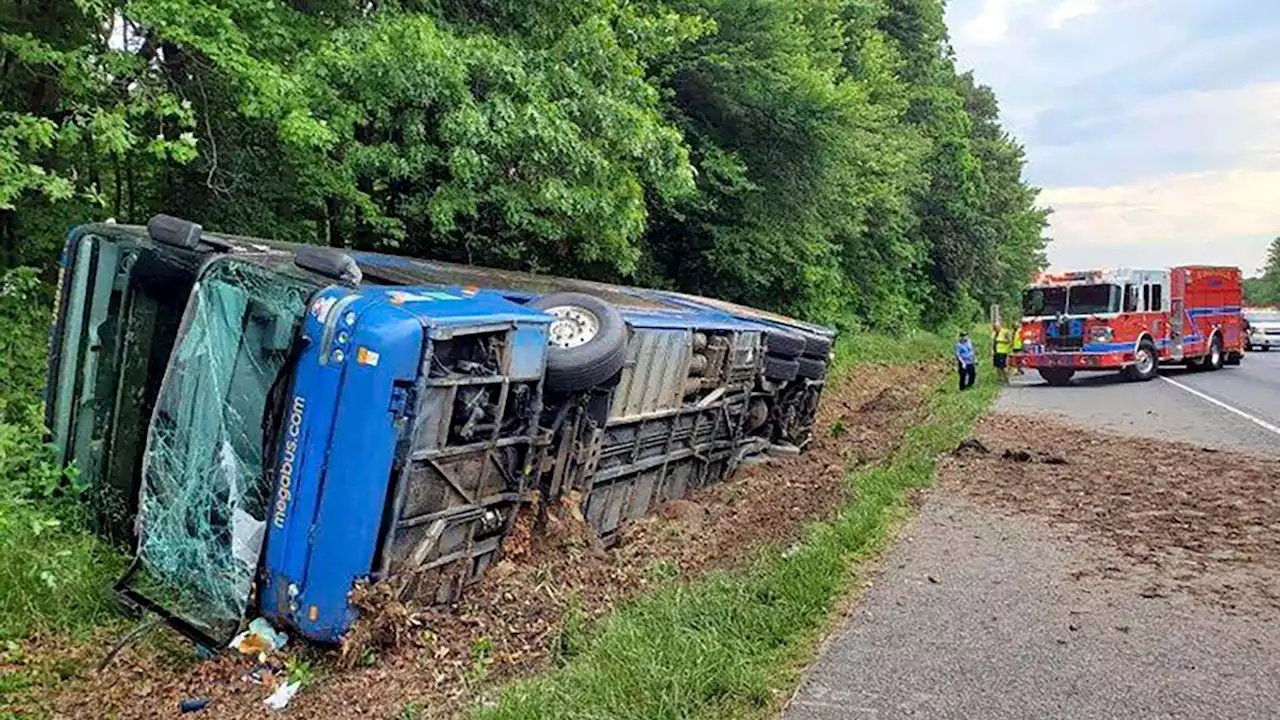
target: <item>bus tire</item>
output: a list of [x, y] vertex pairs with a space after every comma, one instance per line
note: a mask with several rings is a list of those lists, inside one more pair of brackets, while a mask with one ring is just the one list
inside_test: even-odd
[[797, 360], [779, 357], [774, 355], [767, 355], [765, 359], [764, 368], [764, 375], [767, 379], [775, 381], [790, 381], [795, 379], [799, 371], [799, 364]]
[[829, 337], [813, 334], [806, 335], [806, 342], [804, 350], [804, 355], [811, 358], [821, 359], [825, 362], [833, 348], [832, 341]]
[[593, 296], [577, 293], [557, 293], [533, 300], [529, 305], [554, 316], [546, 361], [545, 382], [549, 390], [563, 392], [581, 391], [604, 383], [620, 371], [626, 361], [628, 336], [627, 325], [620, 312], [610, 304]]
[[765, 333], [766, 352], [774, 356], [789, 359], [798, 358], [805, 350], [807, 341], [804, 336], [777, 330], [770, 330]]
[[819, 380], [824, 378], [827, 373], [827, 360], [809, 357], [801, 357], [797, 359], [798, 369], [798, 377], [814, 380]]

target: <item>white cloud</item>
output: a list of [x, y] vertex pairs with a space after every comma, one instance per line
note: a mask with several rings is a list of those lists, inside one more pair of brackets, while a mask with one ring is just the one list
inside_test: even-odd
[[[1280, 83], [1262, 83], [1220, 92], [1183, 92], [1149, 101], [1126, 114], [1125, 123], [1137, 133], [1148, 132], [1148, 152], [1175, 151], [1189, 145], [1199, 150], [1203, 169], [1196, 172], [1168, 173], [1110, 186], [1047, 187], [1040, 199], [1053, 207], [1051, 235], [1055, 260], [1076, 255], [1075, 247], [1144, 246], [1154, 261], [1164, 244], [1199, 250], [1200, 261], [1213, 261], [1218, 253], [1235, 251], [1228, 245], [1250, 238], [1273, 237], [1280, 232]], [[1107, 143], [1093, 145], [1099, 161], [1106, 161]], [[1253, 269], [1261, 258], [1236, 260], [1247, 269]]]
[[1047, 24], [1053, 28], [1061, 28], [1066, 22], [1099, 12], [1099, 5], [1097, 0], [1062, 0], [1051, 10], [1047, 19]]
[[1049, 258], [1054, 268], [1108, 265], [1158, 266], [1194, 262], [1225, 262], [1253, 271], [1262, 263], [1269, 240], [1280, 233], [1280, 66], [1256, 61], [1280, 43], [1280, 3], [1241, 0], [949, 0], [947, 11], [961, 65], [975, 69], [979, 81], [996, 89], [1006, 126], [1026, 143], [1029, 179], [1044, 189], [1040, 202], [1052, 206]]
[[1051, 234], [1059, 244], [1079, 243], [1158, 244], [1172, 242], [1201, 241], [1211, 254], [1214, 245], [1228, 238], [1261, 235], [1280, 232], [1280, 169], [1274, 170], [1230, 170], [1173, 175], [1139, 183], [1108, 187], [1070, 187], [1047, 189], [1042, 195], [1043, 200], [1054, 208]]
[[965, 39], [977, 45], [991, 45], [1002, 41], [1008, 34], [1012, 14], [1017, 6], [1039, 1], [1037, 0], [984, 0], [977, 15], [962, 25], [962, 32]]
[[[1169, 95], [1145, 103], [1125, 115], [1125, 122], [1136, 134], [1147, 133], [1147, 153], [1174, 152], [1184, 147], [1196, 147], [1203, 170], [1161, 174], [1122, 184], [1051, 187], [1042, 192], [1041, 201], [1053, 207], [1051, 257], [1056, 265], [1079, 257], [1086, 248], [1095, 255], [1111, 246], [1135, 253], [1141, 247], [1152, 262], [1165, 260], [1161, 254], [1166, 246], [1177, 246], [1182, 257], [1178, 262], [1212, 262], [1227, 256], [1250, 272], [1261, 262], [1258, 240], [1280, 234], [1280, 98], [1280, 83], [1263, 83], [1220, 92], [1188, 92]], [[1101, 162], [1107, 159], [1109, 143], [1094, 143], [1091, 148]]]

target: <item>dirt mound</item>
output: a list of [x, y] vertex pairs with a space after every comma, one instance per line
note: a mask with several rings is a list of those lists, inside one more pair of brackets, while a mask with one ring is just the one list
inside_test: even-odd
[[910, 408], [913, 398], [910, 390], [896, 386], [882, 388], [875, 396], [861, 404], [857, 410], [861, 413], [876, 413], [902, 411]]
[[1229, 609], [1259, 603], [1280, 608], [1280, 465], [1280, 461], [1179, 443], [1124, 438], [1082, 429], [1041, 417], [994, 414], [981, 421], [975, 436], [992, 451], [988, 454], [964, 453], [948, 457], [941, 470], [942, 481], [970, 496], [997, 507], [1039, 514], [1080, 538], [1095, 539], [1130, 563], [1116, 563], [1108, 553], [1099, 554], [1097, 566], [1080, 570], [1082, 574], [1112, 575], [1127, 572], [1126, 564], [1150, 574], [1149, 597], [1181, 590]]
[[[351, 631], [345, 650], [326, 653], [300, 648], [305, 657], [314, 658], [316, 679], [289, 704], [288, 717], [333, 720], [361, 717], [447, 717], [499, 682], [536, 673], [553, 662], [566, 618], [589, 622], [609, 611], [616, 603], [675, 573], [686, 579], [740, 565], [764, 545], [793, 543], [806, 524], [831, 514], [847, 500], [846, 468], [884, 458], [926, 411], [924, 398], [948, 367], [938, 364], [862, 368], [825, 393], [812, 443], [805, 453], [744, 469], [729, 482], [701, 489], [622, 529], [617, 546], [606, 552], [582, 517], [575, 497], [549, 508], [544, 518], [532, 510], [522, 513], [504, 547], [504, 559], [452, 607], [423, 609], [400, 601], [391, 587], [358, 590], [370, 613]], [[243, 679], [252, 663], [234, 657], [199, 665], [196, 671], [172, 667], [155, 655], [128, 651], [101, 675], [89, 675], [68, 684], [49, 702], [58, 717], [172, 718], [181, 699], [198, 695], [213, 700], [200, 718], [260, 716], [264, 689]]]

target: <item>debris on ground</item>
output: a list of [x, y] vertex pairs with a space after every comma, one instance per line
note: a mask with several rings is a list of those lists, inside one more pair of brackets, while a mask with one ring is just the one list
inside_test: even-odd
[[[847, 469], [885, 458], [929, 411], [926, 399], [950, 365], [932, 361], [913, 365], [868, 367], [825, 391], [812, 441], [804, 453], [744, 469], [727, 482], [699, 489], [624, 527], [615, 546], [606, 551], [580, 513], [580, 498], [569, 497], [539, 518], [535, 504], [517, 517], [514, 532], [503, 542], [504, 558], [452, 606], [425, 608], [399, 602], [391, 586], [380, 583], [354, 590], [353, 599], [365, 609], [339, 650], [327, 652], [296, 643], [284, 655], [305, 655], [318, 667], [317, 678], [288, 703], [288, 718], [328, 720], [399, 716], [406, 706], [429, 708], [432, 717], [450, 717], [495, 685], [540, 671], [554, 662], [567, 617], [588, 625], [624, 600], [672, 577], [690, 581], [711, 572], [742, 567], [764, 545], [788, 547], [800, 539], [807, 524], [835, 513], [848, 499]], [[262, 685], [243, 679], [255, 670], [254, 657], [229, 655], [191, 667], [177, 667], [140, 648], [132, 648], [104, 673], [68, 681], [48, 701], [50, 714], [61, 718], [114, 717], [121, 719], [171, 717], [173, 704], [185, 697], [212, 697], [201, 718], [261, 716], [264, 688], [278, 692], [278, 670], [262, 670]], [[140, 696], [165, 700], [168, 713]]]
[[986, 455], [990, 452], [987, 446], [979, 440], [975, 438], [970, 438], [961, 442], [953, 452], [954, 455], [961, 456], [968, 454]]
[[288, 637], [285, 633], [278, 631], [264, 618], [259, 617], [254, 619], [246, 630], [237, 635], [230, 643], [229, 647], [238, 651], [242, 654], [254, 657], [264, 660], [266, 655], [284, 648], [288, 641]]
[[1251, 603], [1280, 608], [1280, 465], [1280, 460], [1223, 450], [1207, 453], [1199, 445], [1115, 436], [1041, 416], [992, 413], [980, 422], [973, 436], [992, 450], [991, 454], [955, 453], [940, 466], [940, 482], [959, 488], [964, 494], [994, 507], [1041, 515], [1075, 537], [1096, 538], [1131, 563], [1100, 556], [1095, 567], [1079, 570], [1077, 576], [1115, 577], [1132, 572], [1147, 573], [1144, 597], [1161, 598], [1180, 591], [1232, 610]]
[[913, 400], [911, 391], [904, 387], [890, 386], [882, 389], [874, 396], [860, 405], [859, 411], [863, 413], [886, 412], [900, 411], [909, 408]]
[[206, 708], [212, 701], [208, 698], [191, 698], [182, 700], [179, 704], [180, 713], [191, 713], [198, 712]]
[[301, 688], [301, 683], [297, 682], [286, 682], [277, 687], [275, 691], [263, 701], [271, 710], [281, 710], [288, 706], [291, 701]]

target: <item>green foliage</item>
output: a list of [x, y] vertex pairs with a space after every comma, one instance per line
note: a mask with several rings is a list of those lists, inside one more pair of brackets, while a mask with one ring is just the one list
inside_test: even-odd
[[48, 321], [44, 291], [31, 268], [17, 268], [0, 275], [0, 323], [5, 329], [0, 342], [0, 440], [0, 572], [0, 640], [21, 637], [36, 631], [55, 629], [76, 630], [91, 627], [110, 615], [111, 609], [106, 593], [113, 576], [123, 568], [118, 555], [82, 530], [81, 504], [76, 501], [81, 489], [73, 472], [63, 471], [52, 462], [52, 451], [43, 441], [42, 408], [38, 394], [43, 382], [43, 349], [47, 340]]
[[[852, 583], [859, 561], [879, 547], [904, 510], [906, 492], [930, 484], [937, 455], [957, 446], [998, 392], [994, 378], [984, 375], [975, 390], [959, 394], [948, 377], [934, 395], [929, 419], [909, 432], [902, 446], [887, 463], [853, 474], [853, 499], [833, 520], [812, 525], [803, 542], [789, 551], [769, 550], [743, 575], [718, 575], [694, 584], [669, 584], [612, 614], [590, 631], [575, 631], [575, 651], [563, 665], [537, 678], [508, 686], [493, 705], [474, 709], [471, 716], [485, 720], [551, 717], [671, 718], [776, 716], [776, 699], [794, 689], [796, 664], [806, 658]], [[949, 357], [951, 343], [946, 337], [929, 340], [920, 339], [896, 347], [882, 338], [883, 361], [915, 355], [922, 346], [931, 346], [930, 358]]]
[[969, 75], [956, 74], [939, 0], [586, 0], [470, 3], [453, 0], [250, 2], [246, 0], [16, 0], [0, 12], [0, 266], [52, 264], [68, 225], [105, 216], [141, 223], [156, 211], [178, 212], [225, 231], [649, 284], [709, 294], [852, 327], [892, 331], [972, 320], [979, 307], [1008, 300], [1043, 260], [1045, 213], [1022, 180], [1023, 152], [999, 125], [996, 98]]
[[1261, 275], [1255, 278], [1247, 278], [1244, 282], [1244, 297], [1246, 304], [1254, 306], [1265, 306], [1280, 305], [1280, 237], [1276, 237], [1268, 247], [1268, 254]]

